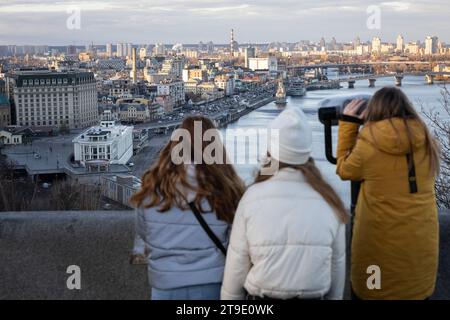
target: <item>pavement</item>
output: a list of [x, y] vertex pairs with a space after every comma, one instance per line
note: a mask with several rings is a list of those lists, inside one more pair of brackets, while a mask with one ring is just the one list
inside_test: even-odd
[[30, 144], [25, 144], [13, 146], [8, 146], [3, 149], [2, 153], [19, 166], [23, 166], [28, 168], [30, 172], [34, 172], [38, 173], [43, 172], [63, 172], [63, 168], [69, 165], [68, 161], [71, 153], [73, 153], [73, 146], [72, 141], [76, 134], [71, 134], [69, 135], [62, 135], [54, 137], [44, 137], [36, 139]]

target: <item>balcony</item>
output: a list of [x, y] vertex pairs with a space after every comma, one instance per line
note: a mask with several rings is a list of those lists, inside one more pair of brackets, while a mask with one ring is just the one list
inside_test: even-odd
[[[78, 212], [68, 211], [66, 212], [0, 212], [0, 300], [7, 299], [148, 299], [150, 290], [147, 283], [146, 265], [133, 265], [128, 262], [134, 239], [134, 215], [133, 211], [123, 212]], [[450, 299], [450, 293], [450, 216], [450, 212], [440, 214], [441, 234], [441, 249], [439, 273], [434, 299]], [[69, 290], [65, 284], [69, 276], [66, 272], [69, 265], [78, 265], [81, 269], [81, 290]]]

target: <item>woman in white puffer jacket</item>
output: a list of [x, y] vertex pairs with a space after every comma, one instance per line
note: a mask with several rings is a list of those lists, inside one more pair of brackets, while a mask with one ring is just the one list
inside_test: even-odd
[[[342, 202], [331, 187], [324, 181], [310, 156], [312, 140], [311, 129], [303, 112], [294, 108], [289, 108], [280, 114], [270, 125], [268, 154], [271, 163], [265, 166], [256, 179], [255, 183], [246, 191], [239, 204], [234, 221], [229, 245], [221, 294], [221, 298], [225, 300], [258, 299], [342, 299], [345, 280], [345, 226], [348, 216]], [[275, 166], [276, 168], [271, 176], [266, 172]], [[274, 134], [274, 129], [278, 131], [278, 135]]]

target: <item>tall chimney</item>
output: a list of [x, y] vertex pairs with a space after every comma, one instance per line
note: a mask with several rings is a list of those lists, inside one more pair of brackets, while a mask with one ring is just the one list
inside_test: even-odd
[[230, 40], [230, 54], [232, 58], [234, 55], [235, 48], [234, 47], [234, 29], [231, 29]]
[[132, 48], [132, 80], [134, 84], [137, 82], [137, 73], [136, 56], [136, 48]]

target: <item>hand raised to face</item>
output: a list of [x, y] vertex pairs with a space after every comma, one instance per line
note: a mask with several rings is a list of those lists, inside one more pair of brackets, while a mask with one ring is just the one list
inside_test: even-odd
[[367, 108], [362, 112], [360, 112], [360, 110], [367, 102], [366, 100], [362, 99], [355, 99], [350, 102], [345, 108], [343, 112], [343, 114], [349, 116], [356, 117], [360, 119], [364, 119], [367, 112]]

